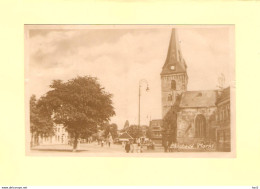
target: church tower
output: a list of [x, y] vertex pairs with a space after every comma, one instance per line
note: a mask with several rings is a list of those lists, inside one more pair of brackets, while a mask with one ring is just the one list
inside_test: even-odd
[[168, 53], [163, 68], [162, 66], [161, 79], [161, 90], [162, 96], [161, 94], [162, 102], [162, 118], [164, 117], [169, 110], [171, 106], [173, 106], [176, 100], [177, 96], [182, 94], [183, 92], [187, 91], [188, 78], [187, 71], [187, 67], [184, 59], [183, 58], [179, 43], [177, 34], [176, 29], [172, 29], [172, 31], [169, 45], [168, 49]]

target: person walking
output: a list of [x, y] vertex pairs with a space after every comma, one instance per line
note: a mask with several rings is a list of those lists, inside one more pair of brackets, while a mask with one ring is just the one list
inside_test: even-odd
[[141, 151], [141, 144], [139, 142], [137, 145], [137, 153], [140, 153]]
[[125, 146], [126, 153], [129, 153], [130, 149], [130, 143], [128, 142]]
[[131, 153], [134, 153], [135, 148], [135, 144], [132, 142], [131, 141], [130, 147]]
[[113, 138], [111, 137], [110, 136], [108, 143], [109, 141], [108, 145], [109, 143], [109, 148], [112, 142], [113, 142]]

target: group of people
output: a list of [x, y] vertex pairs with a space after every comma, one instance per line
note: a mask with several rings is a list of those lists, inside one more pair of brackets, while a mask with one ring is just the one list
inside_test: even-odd
[[101, 146], [102, 148], [105, 144], [108, 145], [110, 147], [113, 141], [113, 139], [111, 138], [107, 138], [109, 139], [103, 140], [104, 139], [98, 140], [98, 144], [102, 145]]
[[127, 142], [124, 147], [127, 154], [128, 153], [137, 153], [135, 152], [139, 153], [142, 153], [143, 151], [143, 145], [141, 143]]
[[143, 140], [143, 141], [139, 139], [135, 140], [130, 140], [126, 142], [122, 142], [122, 147], [126, 152], [127, 153], [142, 153], [144, 150], [144, 148], [147, 148], [147, 150], [153, 150], [155, 149], [155, 145], [153, 141], [151, 139], [149, 140]]

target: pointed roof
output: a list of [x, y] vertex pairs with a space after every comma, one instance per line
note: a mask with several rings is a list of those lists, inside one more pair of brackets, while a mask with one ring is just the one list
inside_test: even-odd
[[[166, 58], [165, 63], [162, 69], [161, 75], [166, 75], [176, 73], [185, 73], [187, 67], [184, 59], [183, 58], [182, 53], [180, 49], [179, 42], [177, 34], [176, 29], [173, 28], [172, 31], [168, 49], [167, 57]], [[172, 68], [174, 69], [171, 69]]]

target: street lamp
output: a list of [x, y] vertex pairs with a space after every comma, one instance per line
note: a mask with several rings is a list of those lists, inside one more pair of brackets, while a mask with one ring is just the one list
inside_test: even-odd
[[141, 90], [142, 84], [146, 84], [146, 91], [148, 92], [149, 91], [149, 87], [148, 82], [146, 79], [141, 79], [139, 82], [139, 99], [138, 114], [138, 130], [140, 130], [141, 129], [140, 124], [140, 104]]

